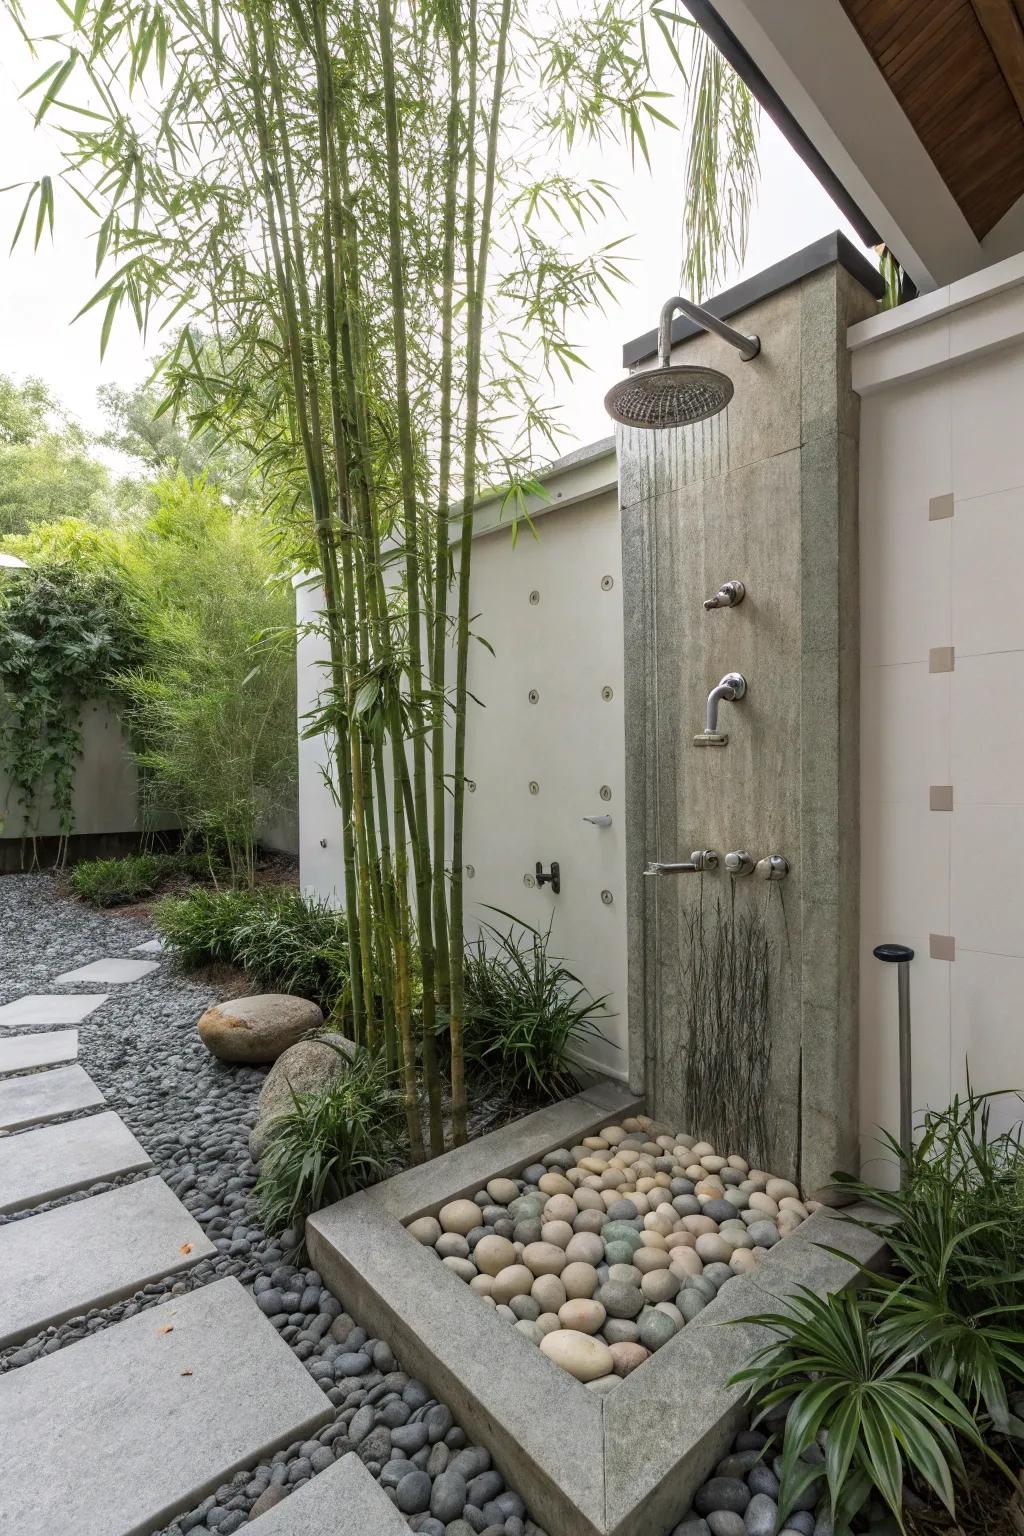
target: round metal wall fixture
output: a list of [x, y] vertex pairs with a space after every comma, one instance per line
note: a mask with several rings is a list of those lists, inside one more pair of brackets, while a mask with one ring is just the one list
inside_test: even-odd
[[614, 586], [614, 578], [610, 575], [606, 575], [602, 577], [600, 585], [603, 591], [610, 591]]
[[539, 794], [540, 790], [540, 786], [538, 781], [529, 781], [529, 791], [531, 795], [535, 796]]
[[612, 798], [612, 788], [608, 785], [603, 785], [600, 787], [599, 794], [600, 798], [604, 801], [610, 801]]
[[475, 793], [477, 788], [476, 781], [467, 778], [464, 785], [469, 793]]
[[606, 702], [611, 701], [614, 696], [612, 686], [606, 685], [601, 688], [601, 698]]
[[472, 879], [475, 877], [475, 866], [471, 864], [465, 864], [465, 873], [467, 878]]
[[537, 589], [530, 591], [529, 598], [530, 604], [535, 606], [540, 603], [540, 593]]
[[537, 704], [539, 701], [539, 691], [535, 689], [530, 689], [528, 695], [528, 701], [532, 704]]
[[534, 888], [536, 885], [536, 880], [534, 875], [530, 873], [526, 873], [523, 877], [523, 884], [528, 888]]
[[614, 385], [604, 398], [605, 408], [613, 419], [624, 425], [650, 429], [661, 429], [689, 425], [716, 415], [726, 407], [733, 396], [734, 388], [729, 377], [713, 369], [690, 366], [663, 366], [631, 376]]
[[603, 889], [601, 892], [601, 900], [603, 904], [608, 905], [613, 904], [614, 897], [612, 891], [608, 889]]

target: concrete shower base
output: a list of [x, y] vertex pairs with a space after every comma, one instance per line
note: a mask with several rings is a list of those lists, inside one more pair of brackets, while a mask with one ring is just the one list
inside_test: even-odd
[[[610, 1122], [643, 1111], [644, 1104], [619, 1085], [604, 1082], [318, 1213], [306, 1225], [311, 1261], [364, 1325], [390, 1342], [402, 1360], [455, 1414], [553, 1536], [659, 1536], [681, 1517], [695, 1491], [724, 1452], [743, 1420], [742, 1392], [728, 1381], [771, 1336], [767, 1329], [746, 1324], [720, 1325], [748, 1315], [785, 1311], [786, 1299], [802, 1284], [822, 1294], [851, 1284], [861, 1264], [878, 1264], [885, 1249], [875, 1237], [820, 1210], [769, 1252], [753, 1278], [737, 1279], [674, 1338], [606, 1396], [590, 1393], [498, 1316], [403, 1228], [405, 1223], [479, 1189], [491, 1177], [514, 1174], [562, 1145], [572, 1146]], [[851, 1256], [851, 1263], [823, 1250], [822, 1242]]]

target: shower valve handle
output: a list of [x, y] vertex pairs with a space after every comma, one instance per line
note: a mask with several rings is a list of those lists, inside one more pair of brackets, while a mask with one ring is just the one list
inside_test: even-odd
[[788, 860], [785, 856], [776, 854], [767, 856], [758, 861], [755, 871], [758, 877], [766, 881], [778, 881], [786, 879], [790, 872], [790, 865]]
[[609, 814], [601, 814], [597, 815], [587, 815], [582, 818], [584, 822], [588, 823], [600, 828], [609, 828], [612, 824], [612, 816]]
[[745, 584], [740, 580], [731, 580], [724, 583], [717, 593], [712, 597], [705, 600], [703, 605], [706, 610], [738, 606], [744, 599], [746, 594]]
[[753, 871], [755, 866], [753, 858], [747, 851], [737, 850], [726, 855], [725, 862], [726, 871], [734, 877], [749, 876]]

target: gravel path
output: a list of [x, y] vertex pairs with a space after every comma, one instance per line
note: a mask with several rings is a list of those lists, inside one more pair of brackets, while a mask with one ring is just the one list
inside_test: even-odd
[[[109, 1001], [79, 1028], [79, 1060], [152, 1158], [156, 1169], [202, 1226], [221, 1254], [179, 1277], [151, 1284], [124, 1302], [68, 1321], [0, 1355], [0, 1371], [9, 1370], [219, 1276], [234, 1275], [246, 1286], [335, 1406], [336, 1418], [312, 1440], [297, 1443], [242, 1473], [167, 1528], [166, 1536], [199, 1530], [229, 1536], [348, 1451], [355, 1450], [406, 1516], [411, 1529], [429, 1536], [542, 1536], [518, 1494], [507, 1489], [485, 1449], [473, 1446], [446, 1406], [436, 1403], [425, 1386], [402, 1371], [387, 1342], [369, 1337], [313, 1270], [298, 1270], [285, 1262], [283, 1246], [263, 1232], [252, 1193], [256, 1172], [247, 1152], [263, 1070], [223, 1065], [209, 1055], [194, 1032], [195, 1019], [221, 995], [214, 985], [190, 979], [168, 962], [140, 982], [110, 989]], [[154, 931], [129, 915], [94, 911], [63, 895], [55, 876], [41, 873], [0, 877], [0, 1004], [29, 993], [51, 991], [56, 975], [104, 956], [126, 956]], [[69, 1199], [84, 1198], [112, 1187], [104, 1183]]]

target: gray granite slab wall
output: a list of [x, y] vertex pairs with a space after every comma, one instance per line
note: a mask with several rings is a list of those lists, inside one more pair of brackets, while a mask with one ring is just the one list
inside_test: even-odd
[[[652, 1115], [682, 1125], [688, 1054], [683, 957], [688, 920], [697, 906], [765, 910], [778, 961], [773, 1007], [770, 1103], [774, 1127], [770, 1166], [816, 1192], [836, 1167], [852, 1167], [857, 1119], [858, 717], [857, 399], [850, 386], [846, 326], [874, 311], [875, 300], [838, 262], [820, 269], [755, 303], [732, 322], [762, 336], [762, 356], [746, 364], [719, 339], [699, 334], [675, 348], [673, 361], [709, 364], [730, 374], [736, 391], [725, 414], [697, 426], [660, 433], [621, 428], [619, 442], [624, 567], [627, 869], [631, 1083], [648, 1095]], [[732, 882], [724, 873], [644, 879], [647, 861], [685, 859], [696, 848], [785, 854], [793, 867], [789, 880], [770, 886], [754, 878]], [[709, 690], [731, 669], [745, 674], [747, 699], [721, 707], [720, 724], [731, 739], [724, 749], [696, 748]], [[747, 583], [747, 599], [735, 609], [704, 612], [702, 601], [734, 577]]]

